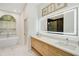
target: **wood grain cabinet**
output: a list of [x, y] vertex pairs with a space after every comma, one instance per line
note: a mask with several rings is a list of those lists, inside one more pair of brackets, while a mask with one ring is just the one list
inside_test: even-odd
[[32, 37], [32, 48], [36, 50], [40, 55], [47, 56], [72, 56], [72, 54], [68, 52], [67, 52], [55, 47], [56, 46], [50, 45], [49, 44], [37, 39], [37, 38]]

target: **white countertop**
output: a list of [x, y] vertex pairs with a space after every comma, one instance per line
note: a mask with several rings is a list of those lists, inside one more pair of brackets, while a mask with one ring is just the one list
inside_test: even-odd
[[[48, 37], [42, 36], [38, 36], [36, 35], [31, 37], [37, 38], [37, 39], [49, 44], [54, 46], [58, 48], [68, 52], [74, 55], [79, 55], [79, 46], [75, 45], [75, 46], [63, 43], [63, 45], [60, 40], [54, 39]], [[64, 44], [65, 44], [65, 45], [64, 46]]]

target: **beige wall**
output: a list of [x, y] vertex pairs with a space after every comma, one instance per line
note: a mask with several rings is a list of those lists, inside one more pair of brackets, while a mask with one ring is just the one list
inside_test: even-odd
[[31, 35], [35, 35], [38, 31], [38, 17], [37, 8], [37, 4], [33, 3], [28, 3], [26, 7], [25, 6], [26, 12], [26, 16], [25, 16], [27, 20], [27, 32], [26, 30], [27, 34], [27, 38], [26, 40], [27, 42], [26, 43], [29, 51], [30, 48], [31, 50]]
[[27, 16], [26, 14], [26, 10], [25, 6], [27, 5], [25, 5], [20, 15], [19, 26], [20, 26], [19, 31], [20, 29], [19, 35], [20, 33], [20, 44], [24, 45], [25, 44], [25, 40], [24, 31], [24, 20]]

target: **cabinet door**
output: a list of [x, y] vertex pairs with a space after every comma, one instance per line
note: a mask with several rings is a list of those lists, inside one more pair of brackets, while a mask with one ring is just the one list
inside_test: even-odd
[[48, 48], [48, 44], [45, 43], [40, 41], [41, 46], [41, 50], [39, 51], [42, 51], [42, 55], [47, 56], [48, 56], [48, 51], [49, 53]]
[[36, 39], [32, 38], [32, 47], [36, 49], [37, 50], [41, 50], [41, 46], [40, 42]]

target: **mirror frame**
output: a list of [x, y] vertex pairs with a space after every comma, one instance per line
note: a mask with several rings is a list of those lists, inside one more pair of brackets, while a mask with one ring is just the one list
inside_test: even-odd
[[[77, 7], [72, 9], [71, 9], [63, 11], [64, 12], [57, 13], [46, 18], [51, 18], [51, 16], [54, 17], [62, 14], [65, 15], [63, 14], [71, 11], [74, 11], [74, 32], [72, 33], [58, 32], [48, 31], [42, 31], [40, 27], [40, 32], [44, 33], [42, 32], [46, 33], [55, 34], [68, 35], [72, 35], [77, 36], [78, 34], [78, 8]], [[44, 20], [43, 18], [42, 20]], [[45, 18], [45, 20], [46, 20], [46, 19]], [[39, 22], [40, 22], [40, 21], [39, 20]]]

